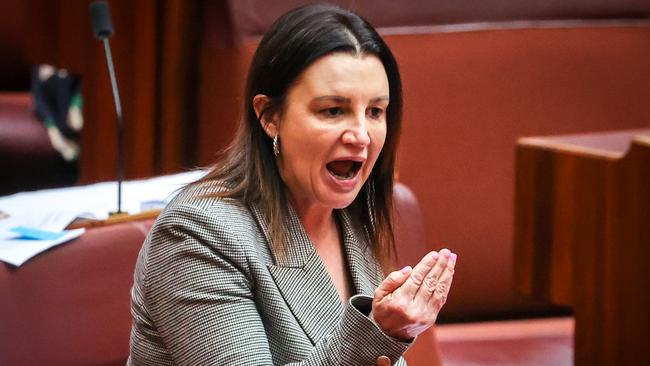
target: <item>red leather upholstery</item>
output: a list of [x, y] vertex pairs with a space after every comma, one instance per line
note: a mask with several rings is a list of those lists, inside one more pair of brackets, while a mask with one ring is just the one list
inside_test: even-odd
[[[395, 218], [395, 235], [398, 267], [417, 264], [427, 251], [426, 244], [426, 237], [423, 224], [422, 213], [416, 197], [408, 187], [398, 182], [394, 188]], [[433, 327], [419, 336], [415, 343], [410, 347], [405, 356], [409, 366], [433, 366], [442, 365], [441, 357], [436, 338], [435, 327]]]
[[[571, 318], [532, 319], [513, 321], [483, 322], [437, 325], [419, 336], [414, 344], [405, 355], [410, 366], [467, 365], [499, 366], [504, 365], [533, 366], [572, 366], [573, 348], [573, 322]], [[427, 251], [426, 238], [420, 206], [412, 191], [403, 184], [399, 183], [395, 186], [396, 228], [395, 232], [399, 266], [416, 264]], [[459, 257], [459, 271], [464, 271], [463, 258]], [[449, 298], [458, 298], [453, 286]], [[443, 307], [442, 314], [447, 309]]]
[[513, 365], [522, 366], [573, 366], [573, 318], [548, 318], [546, 319], [531, 319], [511, 321], [484, 322], [457, 324], [449, 324], [438, 326], [436, 332], [438, 343], [445, 366], [463, 366], [470, 365], [493, 366]]
[[413, 192], [404, 184], [399, 182], [395, 184], [394, 191], [395, 217], [394, 221], [396, 246], [398, 258], [398, 266], [414, 265], [417, 264], [428, 250], [421, 208]]
[[124, 365], [127, 358], [131, 319], [130, 314], [130, 288], [132, 284], [134, 266], [139, 250], [152, 221], [142, 221], [91, 229], [78, 239], [54, 248], [32, 259], [17, 269], [0, 262], [0, 365]]

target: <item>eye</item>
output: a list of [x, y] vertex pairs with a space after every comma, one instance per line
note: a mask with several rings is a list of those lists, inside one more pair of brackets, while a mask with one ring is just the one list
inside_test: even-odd
[[383, 109], [379, 107], [370, 107], [367, 113], [369, 115], [368, 116], [374, 119], [378, 119], [382, 117], [384, 113], [384, 109]]
[[340, 107], [332, 107], [322, 110], [321, 112], [324, 116], [330, 118], [334, 118], [339, 116], [343, 114], [343, 109]]

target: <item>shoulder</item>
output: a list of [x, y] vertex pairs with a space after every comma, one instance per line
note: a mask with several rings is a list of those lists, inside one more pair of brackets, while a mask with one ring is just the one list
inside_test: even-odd
[[177, 261], [192, 265], [204, 265], [210, 263], [226, 262], [246, 272], [249, 260], [256, 256], [257, 248], [264, 245], [261, 241], [258, 227], [247, 206], [236, 199], [225, 198], [214, 196], [221, 189], [218, 182], [207, 182], [187, 186], [177, 195], [163, 211], [154, 224], [144, 244], [144, 249], [148, 270], [173, 266]]
[[223, 192], [224, 188], [220, 182], [208, 181], [189, 185], [182, 189], [163, 211], [155, 224], [153, 229], [174, 227], [191, 231], [198, 235], [205, 231], [213, 235], [215, 230], [227, 228], [227, 233], [235, 235], [247, 235], [255, 226], [255, 222], [247, 206], [243, 203], [236, 199], [219, 197], [219, 193]]

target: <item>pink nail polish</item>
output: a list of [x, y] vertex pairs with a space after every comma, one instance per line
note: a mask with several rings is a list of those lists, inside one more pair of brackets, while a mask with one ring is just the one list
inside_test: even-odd
[[404, 267], [401, 271], [404, 275], [405, 274], [411, 271], [411, 267], [409, 266]]
[[451, 259], [454, 261], [456, 261], [457, 257], [457, 254], [453, 253], [451, 255]]

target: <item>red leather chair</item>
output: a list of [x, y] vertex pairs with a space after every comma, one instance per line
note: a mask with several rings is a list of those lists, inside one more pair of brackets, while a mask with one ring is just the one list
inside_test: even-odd
[[[427, 251], [421, 210], [417, 200], [412, 191], [402, 183], [397, 183], [394, 188], [395, 211], [395, 233], [398, 267], [408, 266], [417, 264]], [[442, 360], [436, 337], [435, 326], [419, 336], [414, 344], [410, 347], [405, 356], [409, 366], [437, 366], [442, 365]]]
[[119, 365], [123, 366], [128, 356], [131, 319], [130, 310], [130, 290], [133, 279], [133, 271], [139, 251], [153, 220], [131, 222], [87, 230], [80, 238], [52, 249], [32, 259], [17, 269], [0, 262], [0, 365]]

